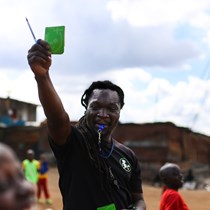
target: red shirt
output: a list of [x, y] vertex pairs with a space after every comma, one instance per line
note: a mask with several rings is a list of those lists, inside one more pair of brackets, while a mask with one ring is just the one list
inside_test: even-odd
[[161, 198], [160, 205], [160, 210], [189, 210], [188, 206], [186, 204], [180, 194], [176, 191], [172, 189], [166, 189], [163, 193]]

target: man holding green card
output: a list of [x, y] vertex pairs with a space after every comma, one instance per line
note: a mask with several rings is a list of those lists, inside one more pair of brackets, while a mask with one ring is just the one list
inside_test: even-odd
[[124, 145], [113, 139], [112, 134], [118, 124], [121, 110], [124, 105], [124, 92], [120, 87], [108, 80], [102, 81], [95, 81], [87, 88], [81, 98], [81, 103], [85, 108], [85, 114], [81, 117], [76, 125], [72, 125], [69, 116], [63, 106], [62, 102], [55, 89], [51, 80], [49, 71], [51, 64], [51, 51], [52, 47], [45, 41], [39, 39], [31, 48], [28, 52], [28, 62], [35, 76], [38, 88], [39, 98], [47, 118], [47, 122], [49, 138], [49, 142], [56, 158], [59, 175], [59, 185], [63, 200], [63, 210], [139, 210], [146, 210], [142, 189], [141, 172], [139, 163], [133, 151]]

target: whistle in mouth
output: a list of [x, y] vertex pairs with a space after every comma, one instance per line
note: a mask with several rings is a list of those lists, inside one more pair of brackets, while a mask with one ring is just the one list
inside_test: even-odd
[[99, 127], [98, 131], [101, 132], [105, 127], [102, 123]]

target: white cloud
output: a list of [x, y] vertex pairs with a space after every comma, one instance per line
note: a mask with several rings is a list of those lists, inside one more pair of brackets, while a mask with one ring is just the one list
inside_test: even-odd
[[[25, 0], [6, 0], [1, 3], [0, 14], [0, 22], [3, 29], [0, 34], [1, 43], [0, 60], [0, 97], [10, 96], [16, 99], [39, 104], [37, 89], [33, 74], [29, 69], [26, 58], [28, 49], [33, 44], [33, 40], [24, 17], [28, 17], [35, 34], [37, 38], [43, 38], [45, 25], [66, 25], [66, 45], [64, 54], [60, 56], [53, 56], [53, 62], [50, 72], [53, 81], [66, 109], [71, 115], [71, 120], [77, 120], [83, 115], [84, 110], [80, 103], [80, 97], [93, 80], [109, 79], [122, 87], [125, 93], [125, 106], [121, 112], [121, 122], [134, 122], [138, 123], [160, 121], [171, 121], [183, 126], [191, 126], [196, 112], [199, 116], [193, 126], [193, 129], [210, 134], [208, 127], [210, 122], [209, 110], [210, 100], [207, 80], [199, 78], [202, 73], [198, 71], [207, 62], [209, 53], [207, 45], [209, 38], [209, 19], [210, 0], [204, 0], [140, 0], [113, 0], [109, 1], [103, 0], [78, 1], [68, 0], [61, 1], [49, 0], [32, 2]], [[39, 121], [45, 119], [43, 111], [39, 107], [38, 116]]]
[[201, 1], [193, 0], [175, 0], [177, 1], [171, 0], [140, 0], [142, 1], [136, 0], [112, 0], [108, 3], [107, 7], [112, 13], [112, 18], [116, 21], [123, 20], [127, 20], [131, 25], [136, 26], [155, 26], [165, 24], [169, 24], [176, 25], [185, 22], [190, 22], [196, 26], [200, 26], [203, 20], [207, 20], [205, 13], [210, 4], [209, 0], [199, 0]]

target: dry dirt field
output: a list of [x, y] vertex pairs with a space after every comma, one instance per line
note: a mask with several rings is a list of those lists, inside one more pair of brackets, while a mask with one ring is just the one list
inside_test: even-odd
[[[210, 192], [203, 190], [196, 190], [192, 191], [186, 190], [179, 190], [180, 194], [181, 194], [191, 210], [210, 210]], [[60, 193], [58, 187], [58, 176], [56, 168], [51, 168], [49, 172], [49, 188], [52, 200], [53, 200], [53, 204], [52, 205], [40, 204], [36, 205], [33, 209], [34, 210], [62, 210], [62, 205]], [[161, 189], [160, 188], [154, 187], [144, 184], [143, 187], [144, 191], [144, 195], [146, 202], [147, 206], [147, 210], [158, 210], [159, 202], [161, 193]]]

